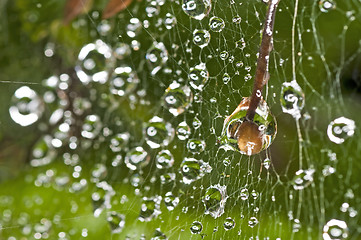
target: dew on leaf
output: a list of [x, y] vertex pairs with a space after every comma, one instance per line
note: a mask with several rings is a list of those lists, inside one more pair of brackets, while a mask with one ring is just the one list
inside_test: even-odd
[[183, 122], [179, 123], [178, 127], [177, 125], [176, 133], [179, 140], [184, 140], [188, 139], [191, 133], [190, 127], [188, 125], [184, 120]]
[[194, 221], [191, 226], [190, 229], [191, 233], [193, 234], [197, 234], [201, 233], [201, 232], [203, 228], [203, 227], [202, 223], [198, 221]]
[[168, 146], [169, 143], [173, 140], [174, 134], [174, 130], [170, 123], [165, 123], [163, 119], [159, 117], [155, 116], [153, 118], [149, 120], [149, 122], [145, 124], [144, 130], [145, 138], [147, 143], [150, 147], [154, 149], [163, 146]]
[[164, 95], [163, 97], [164, 101], [163, 104], [169, 111], [169, 112], [175, 116], [177, 116], [185, 111], [191, 103], [192, 101], [192, 93], [189, 87], [187, 86], [182, 86], [178, 83], [177, 82], [173, 82], [166, 90]]
[[201, 63], [193, 67], [191, 67], [188, 75], [189, 79], [189, 83], [192, 88], [201, 91], [208, 80], [209, 78], [209, 74], [207, 69], [205, 63]]
[[124, 162], [129, 169], [133, 170], [140, 169], [148, 164], [149, 160], [149, 158], [148, 154], [142, 147], [138, 146], [139, 147], [134, 148], [127, 152], [126, 156], [125, 157]]
[[146, 56], [146, 58], [148, 62], [151, 69], [151, 75], [155, 75], [163, 66], [167, 61], [168, 59], [168, 52], [163, 42], [155, 42], [148, 50]]
[[321, 11], [322, 12], [326, 13], [336, 8], [336, 2], [335, 4], [334, 0], [320, 0], [319, 3], [319, 7]]
[[149, 197], [144, 197], [142, 202], [141, 207], [140, 214], [138, 218], [141, 222], [148, 222], [155, 218], [161, 213], [160, 209], [160, 205], [162, 198], [161, 196], [154, 196], [154, 197], [147, 198]]
[[183, 0], [182, 4], [182, 8], [185, 13], [189, 16], [195, 19], [200, 20], [201, 20], [208, 15], [211, 9], [211, 0]]
[[217, 184], [211, 186], [207, 188], [205, 195], [203, 196], [202, 201], [205, 207], [205, 214], [207, 214], [211, 215], [215, 219], [221, 216], [224, 212], [225, 206], [228, 196], [227, 197], [226, 187], [219, 184]]
[[108, 78], [108, 71], [109, 65], [112, 65], [112, 58], [111, 60], [112, 53], [111, 48], [105, 43], [101, 40], [96, 40], [96, 42], [85, 45], [81, 50], [78, 56], [78, 63], [75, 67], [76, 74], [82, 83], [87, 84], [92, 81], [96, 82], [105, 83]]
[[301, 110], [303, 109], [304, 105], [304, 99], [305, 97], [303, 92], [301, 88], [296, 81], [297, 80], [293, 80], [290, 82], [286, 82], [282, 84], [281, 95], [281, 101], [282, 111], [291, 115], [297, 120], [301, 117]]
[[22, 86], [16, 90], [11, 100], [11, 105], [9, 109], [10, 115], [13, 121], [22, 126], [28, 126], [36, 122], [42, 116], [44, 109], [43, 104], [40, 98], [36, 92], [30, 88], [26, 86]]
[[346, 139], [353, 136], [356, 128], [355, 122], [352, 120], [344, 117], [340, 117], [330, 122], [327, 129], [327, 134], [330, 140], [335, 143], [339, 144], [343, 143]]
[[207, 30], [197, 29], [196, 28], [193, 32], [193, 43], [201, 48], [203, 48], [207, 46], [209, 44], [211, 35], [210, 34]]
[[225, 23], [223, 19], [219, 17], [215, 16], [213, 16], [209, 21], [209, 25], [210, 29], [214, 32], [220, 32], [224, 29], [225, 25]]
[[190, 152], [195, 154], [200, 153], [204, 151], [206, 146], [205, 142], [203, 140], [195, 139], [189, 139], [187, 143], [187, 148], [189, 151]]
[[172, 167], [174, 163], [174, 158], [170, 151], [166, 149], [167, 150], [162, 150], [157, 154], [155, 158], [156, 160], [156, 165], [158, 169], [163, 169]]
[[231, 217], [227, 217], [229, 218], [226, 218], [223, 225], [225, 230], [227, 231], [232, 229], [234, 228], [236, 223], [235, 223], [234, 219], [231, 218]]
[[314, 169], [305, 169], [307, 170], [299, 169], [295, 174], [295, 176], [292, 181], [293, 187], [296, 190], [301, 190], [305, 188], [310, 185], [313, 181], [313, 175], [315, 171]]
[[139, 79], [135, 71], [133, 71], [131, 67], [127, 66], [121, 66], [116, 68], [115, 69], [110, 80], [110, 92], [115, 95], [122, 96], [123, 96], [130, 93], [135, 89], [139, 82]]
[[324, 240], [339, 240], [346, 239], [348, 236], [348, 228], [346, 222], [342, 221], [343, 220], [332, 219], [326, 223], [323, 228], [323, 235], [322, 235]]
[[209, 173], [212, 169], [208, 163], [201, 160], [198, 160], [194, 158], [185, 158], [182, 162], [180, 168], [181, 168], [181, 172], [183, 176], [183, 183], [188, 184], [189, 184], [203, 177], [205, 173]]
[[222, 132], [220, 139], [222, 146], [220, 146], [226, 150], [230, 150], [237, 151], [237, 146], [238, 146], [242, 154], [250, 155], [255, 154], [263, 150], [268, 148], [273, 141], [275, 137], [277, 130], [275, 117], [271, 113], [265, 101], [261, 100], [256, 110], [255, 116], [252, 124], [259, 134], [256, 143], [251, 134], [247, 133], [250, 131], [243, 131], [242, 124], [245, 120], [247, 111], [249, 107], [250, 98], [243, 98], [242, 102], [237, 108], [235, 112], [230, 116], [225, 119]]
[[109, 211], [111, 212], [107, 212], [107, 218], [106, 218], [109, 225], [112, 233], [119, 233], [123, 230], [125, 223], [125, 216], [115, 211]]

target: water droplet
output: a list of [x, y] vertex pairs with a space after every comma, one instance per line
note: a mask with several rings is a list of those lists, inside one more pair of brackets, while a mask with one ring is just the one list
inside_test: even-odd
[[83, 124], [82, 129], [81, 135], [85, 138], [89, 139], [93, 139], [100, 133], [102, 126], [102, 124], [100, 120], [100, 117], [96, 115], [88, 115], [85, 119]]
[[255, 217], [251, 217], [248, 222], [248, 226], [252, 228], [256, 226], [258, 223], [258, 219]]
[[233, 229], [235, 226], [235, 222], [231, 217], [227, 217], [229, 218], [226, 218], [224, 223], [223, 226], [224, 224], [224, 229], [227, 231]]
[[164, 21], [163, 21], [166, 28], [167, 30], [168, 28], [168, 30], [173, 28], [176, 24], [177, 21], [176, 20], [175, 15], [174, 17], [171, 13], [167, 13], [165, 19], [164, 17]]
[[121, 60], [125, 58], [126, 57], [130, 56], [131, 52], [131, 49], [129, 45], [125, 43], [120, 42], [118, 43], [117, 43], [114, 50], [114, 54], [117, 59]]
[[223, 51], [219, 53], [221, 54], [219, 55], [221, 59], [221, 60], [225, 60], [229, 57], [229, 53], [227, 51]]
[[46, 135], [40, 139], [34, 146], [32, 151], [32, 155], [33, 157], [30, 162], [31, 166], [36, 167], [47, 165], [53, 161], [57, 155], [56, 151], [52, 148], [51, 142], [52, 138], [48, 135]]
[[190, 229], [191, 233], [194, 234], [198, 234], [202, 231], [203, 227], [201, 223], [202, 222], [196, 221], [194, 221], [191, 226]]
[[149, 64], [151, 69], [152, 69], [151, 74], [151, 75], [155, 75], [163, 66], [167, 61], [168, 59], [168, 52], [163, 42], [155, 42], [148, 50], [146, 56], [146, 58]]
[[[277, 130], [277, 126], [275, 117], [271, 113], [265, 101], [261, 100], [256, 110], [255, 116], [253, 122], [245, 121], [246, 114], [249, 107], [250, 98], [243, 98], [241, 104], [237, 107], [237, 111], [227, 118], [225, 121], [220, 139], [223, 145], [221, 147], [226, 150], [230, 150], [237, 151], [237, 146], [240, 147], [240, 152], [243, 154], [250, 155], [255, 154], [269, 147], [273, 141], [275, 137]], [[251, 127], [258, 128], [254, 130], [259, 132], [259, 139], [249, 138], [249, 140], [247, 135], [243, 136], [245, 134], [242, 132], [249, 132], [244, 128], [250, 126], [242, 124], [243, 123], [247, 124], [250, 123]]]
[[264, 158], [263, 165], [267, 170], [268, 170], [270, 166], [271, 162], [272, 161], [268, 158], [266, 158], [265, 160]]
[[326, 13], [336, 8], [336, 3], [332, 0], [320, 0], [319, 3], [319, 7], [321, 11], [322, 12]]
[[168, 168], [172, 167], [174, 163], [174, 158], [170, 151], [168, 150], [162, 150], [157, 154], [155, 160], [156, 158], [156, 164], [157, 168], [161, 169]]
[[242, 20], [241, 17], [237, 15], [238, 16], [233, 17], [233, 20], [232, 18], [233, 23], [238, 24], [240, 24]]
[[204, 17], [208, 15], [211, 9], [211, 0], [183, 0], [182, 7], [183, 11], [189, 16], [198, 20], [202, 20]]
[[9, 109], [10, 115], [13, 121], [22, 126], [28, 126], [36, 122], [41, 116], [44, 110], [42, 102], [40, 98], [35, 91], [30, 88], [26, 86], [22, 86], [16, 90], [12, 98], [12, 105]]
[[223, 186], [219, 184], [217, 184], [207, 188], [206, 192], [203, 198], [202, 199], [203, 204], [204, 202], [205, 210], [205, 214], [210, 214], [213, 218], [217, 218], [221, 216], [224, 212], [225, 205], [228, 197], [227, 194], [226, 190], [226, 186]]
[[209, 26], [212, 31], [216, 32], [220, 32], [224, 29], [225, 25], [225, 23], [223, 19], [215, 16], [211, 17], [213, 18], [210, 18], [209, 22]]
[[244, 38], [239, 39], [241, 40], [236, 41], [236, 47], [242, 49], [242, 50], [246, 47], [246, 43], [244, 39]]
[[231, 79], [230, 75], [228, 73], [224, 73], [222, 79], [225, 85], [226, 84], [231, 80]]
[[92, 81], [97, 82], [104, 83], [107, 81], [108, 75], [107, 69], [113, 64], [111, 59], [112, 53], [111, 48], [107, 44], [100, 40], [98, 40], [94, 43], [91, 43], [84, 46], [81, 50], [78, 56], [78, 63], [75, 67], [76, 74], [82, 83], [87, 84]]
[[130, 135], [129, 133], [121, 133], [117, 134], [110, 139], [110, 149], [114, 152], [119, 152], [126, 147], [129, 141]]
[[152, 238], [150, 239], [153, 240], [166, 240], [168, 239], [166, 235], [162, 232], [161, 232], [160, 228], [157, 228], [154, 233]]
[[327, 129], [327, 134], [330, 140], [335, 143], [339, 144], [343, 143], [346, 139], [353, 136], [354, 135], [355, 127], [356, 129], [355, 122], [352, 120], [344, 117], [340, 117], [330, 122]]
[[206, 30], [199, 29], [195, 29], [193, 32], [193, 40], [194, 44], [202, 48], [206, 47], [210, 41], [210, 37], [211, 37], [210, 33]]
[[123, 96], [132, 92], [136, 87], [139, 82], [139, 79], [135, 71], [133, 71], [131, 67], [127, 66], [120, 66], [122, 67], [117, 67], [114, 71], [110, 81], [110, 92], [115, 95], [122, 96]]
[[172, 140], [174, 136], [174, 130], [170, 123], [165, 123], [163, 119], [159, 117], [155, 116], [145, 125], [144, 130], [145, 138], [147, 143], [150, 147], [154, 149], [163, 146], [167, 146]]
[[91, 181], [94, 182], [99, 182], [105, 179], [107, 175], [107, 169], [105, 165], [101, 163], [97, 163], [99, 164], [95, 164], [95, 166], [93, 168], [91, 173], [92, 175]]
[[191, 87], [197, 90], [199, 90], [201, 91], [208, 80], [209, 78], [209, 74], [207, 69], [205, 63], [200, 63], [200, 64], [195, 66], [191, 68], [188, 76], [189, 78], [189, 83]]
[[198, 160], [194, 158], [185, 158], [182, 162], [180, 168], [181, 168], [181, 172], [183, 176], [183, 181], [185, 184], [189, 184], [203, 177], [205, 173], [209, 173], [212, 169], [208, 163], [201, 160]]
[[107, 212], [107, 220], [111, 229], [111, 232], [114, 233], [120, 233], [124, 227], [125, 223], [125, 216], [121, 214], [114, 211], [109, 211], [111, 212]]
[[292, 181], [293, 187], [296, 190], [301, 190], [310, 185], [313, 181], [313, 175], [315, 171], [314, 169], [305, 169], [307, 170], [299, 169], [295, 174], [295, 176]]
[[259, 197], [259, 193], [255, 190], [252, 190], [251, 195], [254, 200], [255, 200]]
[[176, 133], [177, 135], [180, 140], [184, 140], [188, 139], [191, 133], [190, 128], [186, 122], [184, 121], [180, 123], [179, 122], [178, 128], [177, 126]]
[[201, 126], [202, 122], [196, 117], [194, 117], [192, 124], [192, 126], [195, 128], [193, 129], [197, 129]]
[[155, 218], [161, 213], [160, 209], [160, 205], [162, 198], [161, 196], [157, 196], [149, 198], [145, 197], [144, 196], [141, 206], [141, 210], [140, 214], [138, 218], [141, 222], [148, 222]]
[[127, 35], [132, 38], [133, 38], [139, 34], [142, 29], [142, 25], [139, 19], [137, 18], [132, 18], [131, 17], [130, 22], [126, 27]]
[[140, 169], [141, 168], [148, 164], [149, 160], [149, 157], [147, 152], [141, 147], [136, 147], [128, 152], [125, 157], [124, 161], [127, 167], [132, 170]]
[[189, 87], [187, 86], [182, 86], [178, 83], [177, 82], [173, 82], [166, 90], [163, 98], [164, 100], [163, 104], [169, 111], [171, 113], [175, 116], [177, 116], [185, 111], [188, 107], [192, 101], [192, 93]]
[[346, 222], [340, 220], [334, 219], [332, 219], [326, 223], [323, 228], [323, 239], [326, 240], [339, 240], [346, 239], [348, 236], [348, 228]]
[[115, 191], [113, 190], [112, 186], [107, 183], [108, 182], [102, 181], [104, 182], [99, 182], [96, 184], [96, 188], [92, 194], [91, 196], [93, 205], [94, 212], [93, 213], [95, 217], [99, 217], [102, 212], [105, 208], [109, 208], [111, 205], [111, 197], [115, 195]]
[[283, 112], [287, 113], [291, 115], [296, 119], [298, 120], [301, 116], [301, 110], [303, 109], [304, 105], [304, 94], [301, 88], [295, 80], [290, 81], [292, 82], [286, 82], [282, 84], [281, 95], [281, 104]]
[[176, 178], [176, 177], [175, 173], [166, 173], [160, 176], [161, 183], [164, 185], [167, 184], [170, 184], [174, 182]]
[[190, 139], [187, 144], [187, 150], [188, 148], [189, 152], [194, 153], [199, 153], [203, 152], [206, 146], [205, 142], [203, 140], [195, 139]]
[[242, 190], [241, 188], [240, 195], [241, 200], [247, 200], [249, 197], [249, 193], [247, 188], [243, 188]]
[[171, 211], [177, 206], [179, 202], [179, 198], [174, 196], [172, 192], [167, 192], [165, 195], [164, 202], [168, 210]]

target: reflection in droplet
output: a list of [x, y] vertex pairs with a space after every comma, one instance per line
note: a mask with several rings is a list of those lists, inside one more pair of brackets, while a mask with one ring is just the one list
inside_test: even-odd
[[248, 222], [248, 226], [252, 228], [256, 226], [258, 223], [258, 219], [255, 217], [251, 217]]
[[301, 110], [303, 109], [304, 105], [304, 94], [301, 88], [296, 81], [297, 80], [293, 80], [290, 82], [285, 82], [282, 84], [281, 95], [281, 104], [283, 112], [287, 113], [291, 115], [297, 120], [301, 117]]
[[127, 66], [120, 66], [122, 67], [117, 67], [114, 71], [110, 81], [110, 92], [115, 95], [122, 96], [123, 96], [132, 92], [136, 87], [139, 82], [139, 79], [135, 71], [133, 71], [131, 67]]
[[23, 86], [16, 90], [12, 98], [12, 105], [9, 109], [10, 115], [13, 121], [22, 126], [28, 126], [36, 122], [41, 116], [44, 110], [43, 105], [41, 100], [35, 91], [30, 88], [26, 86]]
[[224, 84], [227, 84], [231, 79], [230, 75], [228, 73], [224, 73], [222, 79]]
[[155, 116], [145, 125], [144, 130], [145, 138], [148, 145], [152, 148], [158, 148], [161, 146], [166, 146], [173, 140], [174, 134], [174, 130], [170, 123], [165, 123], [163, 119], [159, 117]]
[[182, 86], [178, 83], [174, 81], [166, 90], [163, 98], [164, 100], [163, 104], [169, 111], [171, 113], [175, 116], [177, 116], [185, 111], [188, 107], [192, 101], [192, 93], [189, 87], [187, 86]]
[[149, 198], [145, 197], [144, 197], [141, 205], [141, 209], [140, 214], [138, 218], [141, 222], [146, 222], [150, 221], [154, 218], [155, 218], [161, 213], [160, 209], [160, 205], [162, 198], [161, 196], [157, 196]]
[[189, 16], [198, 20], [202, 20], [204, 17], [208, 15], [211, 9], [211, 0], [183, 0], [182, 7], [183, 11]]
[[201, 161], [203, 160], [198, 160], [194, 158], [185, 158], [182, 162], [180, 168], [181, 168], [181, 172], [183, 176], [183, 181], [185, 184], [189, 184], [203, 177], [205, 173], [210, 173], [212, 169], [210, 165], [206, 162]]
[[155, 158], [156, 160], [156, 165], [158, 169], [160, 169], [169, 168], [173, 166], [174, 162], [174, 158], [170, 151], [168, 150], [162, 150], [157, 154]]
[[196, 117], [194, 117], [192, 124], [193, 128], [196, 129], [200, 128], [200, 127], [202, 124], [202, 122]]
[[224, 229], [227, 231], [233, 229], [235, 225], [235, 223], [234, 219], [231, 218], [231, 217], [227, 217], [229, 218], [226, 218], [223, 225], [224, 225]]
[[114, 233], [120, 233], [124, 227], [125, 223], [125, 216], [121, 214], [114, 211], [109, 211], [111, 212], [107, 212], [107, 220], [111, 229], [111, 232]]
[[202, 199], [203, 204], [204, 202], [205, 210], [205, 214], [210, 214], [213, 218], [217, 218], [221, 216], [224, 212], [225, 205], [228, 197], [226, 191], [226, 186], [223, 186], [219, 184], [217, 184], [207, 188], [206, 192], [203, 198]]
[[223, 19], [215, 16], [213, 16], [209, 21], [209, 26], [212, 31], [216, 32], [220, 32], [224, 29], [225, 25], [225, 23]]
[[[221, 147], [226, 150], [230, 150], [237, 151], [237, 147], [243, 147], [239, 148], [241, 153], [248, 155], [256, 154], [261, 151], [268, 148], [271, 144], [275, 138], [277, 131], [277, 126], [275, 117], [271, 113], [265, 101], [261, 100], [256, 110], [255, 116], [253, 122], [249, 122], [256, 125], [252, 125], [252, 127], [256, 127], [260, 133], [259, 143], [253, 142], [255, 140], [242, 135], [244, 130], [243, 126], [245, 121], [247, 111], [249, 107], [250, 98], [243, 98], [241, 104], [237, 107], [237, 111], [235, 112], [225, 120], [220, 140], [223, 145]], [[244, 136], [241, 138], [238, 136]], [[245, 139], [247, 142], [246, 144]]]
[[334, 219], [332, 219], [326, 223], [323, 228], [323, 239], [326, 240], [342, 240], [347, 238], [348, 236], [348, 228], [346, 222], [340, 220]]
[[208, 80], [209, 78], [209, 74], [207, 69], [205, 63], [200, 63], [200, 64], [195, 66], [191, 68], [190, 69], [188, 77], [189, 77], [189, 83], [191, 86], [193, 88], [201, 91]]
[[196, 221], [194, 221], [191, 226], [190, 229], [191, 233], [194, 234], [198, 234], [202, 231], [203, 227], [201, 223], [202, 222]]
[[130, 135], [130, 134], [126, 132], [127, 133], [121, 133], [117, 134], [110, 139], [110, 149], [114, 152], [119, 152], [126, 147], [129, 141]]
[[107, 44], [100, 40], [98, 40], [94, 43], [91, 43], [84, 46], [81, 50], [78, 56], [78, 63], [75, 67], [76, 74], [82, 83], [87, 84], [92, 81], [97, 82], [104, 83], [107, 81], [108, 75], [107, 68], [111, 67], [110, 66], [112, 53], [111, 48]]
[[146, 58], [148, 62], [151, 69], [151, 75], [155, 75], [163, 66], [167, 61], [168, 59], [168, 52], [163, 42], [155, 42], [148, 50], [146, 56]]
[[186, 122], [184, 121], [180, 123], [179, 124], [176, 130], [176, 133], [178, 137], [179, 138], [177, 139], [184, 140], [188, 139], [191, 133], [190, 128]]
[[305, 169], [307, 170], [299, 169], [295, 174], [295, 176], [292, 181], [293, 187], [296, 190], [301, 190], [310, 185], [313, 181], [313, 175], [315, 171], [314, 169]]
[[249, 192], [247, 188], [243, 188], [242, 190], [241, 188], [240, 195], [241, 200], [247, 200], [249, 197]]
[[203, 140], [195, 139], [190, 139], [187, 144], [187, 150], [188, 148], [189, 152], [194, 153], [196, 153], [194, 154], [203, 152], [206, 146], [205, 142]]
[[202, 48], [206, 47], [210, 41], [210, 37], [211, 37], [210, 33], [206, 30], [199, 29], [195, 29], [193, 32], [193, 40], [194, 44]]
[[168, 210], [171, 211], [177, 206], [179, 202], [179, 198], [174, 196], [172, 192], [167, 192], [165, 195], [164, 202]]
[[321, 11], [321, 12], [325, 12], [326, 13], [331, 10], [336, 8], [336, 2], [335, 4], [334, 0], [320, 0], [319, 3], [319, 7]]
[[355, 127], [356, 129], [355, 122], [352, 120], [344, 117], [340, 117], [330, 122], [327, 129], [327, 134], [330, 140], [335, 143], [339, 144], [343, 143], [346, 139], [353, 136], [354, 135]]
[[148, 153], [141, 147], [137, 147], [127, 152], [127, 153], [125, 157], [124, 162], [129, 169], [134, 170], [139, 169], [143, 167], [148, 164], [149, 160]]

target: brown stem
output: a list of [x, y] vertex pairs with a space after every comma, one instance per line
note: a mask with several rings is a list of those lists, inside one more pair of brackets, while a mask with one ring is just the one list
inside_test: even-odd
[[269, 55], [273, 47], [273, 41], [272, 39], [274, 22], [276, 9], [278, 4], [280, 0], [269, 0], [269, 4], [263, 31], [261, 45], [260, 44], [259, 54], [258, 58], [254, 83], [252, 95], [251, 94], [249, 107], [246, 114], [246, 120], [253, 121], [257, 107], [262, 98], [262, 91], [264, 86], [267, 82], [269, 77], [268, 68], [269, 59]]

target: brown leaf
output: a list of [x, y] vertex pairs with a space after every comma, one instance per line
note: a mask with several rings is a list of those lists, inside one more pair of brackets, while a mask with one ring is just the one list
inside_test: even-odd
[[102, 17], [103, 19], [107, 19], [113, 16], [121, 11], [125, 9], [131, 4], [133, 0], [110, 0], [107, 5], [105, 9], [103, 10]]
[[80, 14], [86, 12], [87, 12], [91, 3], [91, 0], [67, 0], [64, 11], [64, 14], [63, 21], [65, 25], [69, 24], [72, 20]]

